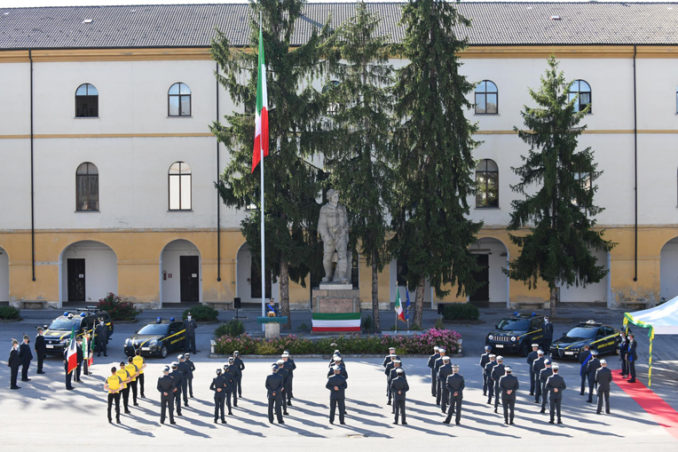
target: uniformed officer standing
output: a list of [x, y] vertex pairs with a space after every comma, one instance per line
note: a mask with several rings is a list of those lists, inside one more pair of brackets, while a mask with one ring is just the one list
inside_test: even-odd
[[177, 362], [173, 362], [171, 365], [171, 371], [170, 376], [172, 379], [174, 386], [172, 390], [172, 395], [174, 399], [174, 407], [176, 410], [177, 416], [182, 416], [181, 407], [181, 390], [183, 377], [183, 373], [179, 370], [179, 366]]
[[561, 416], [561, 410], [562, 394], [566, 387], [565, 381], [558, 373], [559, 367], [557, 363], [553, 363], [552, 368], [553, 373], [548, 379], [545, 388], [549, 393], [550, 417], [549, 423], [554, 424], [554, 415], [557, 414], [557, 423], [562, 425]]
[[130, 374], [129, 385], [130, 389], [131, 387], [132, 393], [133, 405], [138, 407], [137, 396], [138, 391], [137, 388], [137, 378], [139, 371], [136, 366], [133, 362], [133, 357], [128, 357], [128, 362], [124, 369]]
[[225, 393], [226, 399], [226, 405], [228, 409], [228, 415], [232, 415], [232, 394], [235, 389], [235, 382], [234, 373], [232, 372], [230, 362], [227, 362], [223, 367], [223, 371], [222, 375], [226, 383]]
[[546, 382], [551, 375], [553, 374], [551, 366], [551, 360], [545, 359], [544, 363], [545, 367], [540, 372], [539, 376], [539, 380], [541, 388], [541, 394], [542, 398], [541, 407], [540, 413], [545, 413], [546, 405], [549, 393], [545, 388]]
[[535, 387], [537, 383], [538, 385], [538, 380], [535, 376], [533, 366], [534, 361], [538, 358], [538, 354], [539, 344], [535, 343], [531, 344], [532, 349], [527, 356], [527, 361], [529, 369], [530, 383], [530, 390], [529, 395], [534, 397]]
[[487, 345], [484, 348], [484, 352], [481, 356], [479, 364], [481, 368], [481, 372], [483, 383], [483, 396], [487, 396], [487, 377], [485, 374], [485, 365], [489, 362], [489, 358], [491, 351], [491, 346]]
[[610, 414], [610, 384], [612, 381], [612, 374], [610, 370], [607, 366], [607, 361], [603, 359], [599, 361], [601, 367], [597, 369], [595, 376], [595, 380], [597, 384], [597, 393], [598, 397], [597, 410], [597, 414], [601, 414], [603, 399], [605, 403], [605, 410], [607, 414]]
[[[394, 396], [391, 383], [399, 374], [406, 380], [406, 376], [402, 368], [402, 364], [400, 359], [394, 359], [387, 367], [387, 372], [390, 367], [388, 378], [389, 383], [389, 395]], [[392, 410], [392, 413], [395, 413], [395, 403]], [[391, 400], [389, 397], [388, 404], [389, 405], [391, 404]], [[402, 370], [398, 373], [398, 369]]]
[[440, 356], [435, 362], [434, 367], [434, 371], [436, 375], [436, 405], [441, 405], [442, 389], [442, 382], [438, 378], [438, 373], [440, 368], [443, 364], [443, 358], [446, 354], [446, 350], [440, 346], [438, 351]]
[[46, 345], [43, 328], [40, 326], [37, 330], [37, 335], [35, 341], [34, 348], [36, 352], [37, 360], [37, 374], [44, 374], [43, 367], [43, 363], [46, 356]]
[[287, 401], [287, 405], [290, 406], [292, 405], [291, 400], [293, 397], [293, 373], [296, 368], [296, 364], [286, 349], [281, 356], [284, 362], [284, 366], [288, 373], [287, 384], [284, 389], [285, 389], [285, 394]]
[[178, 370], [182, 375], [181, 382], [180, 391], [183, 396], [183, 402], [185, 407], [189, 407], [188, 400], [188, 379], [191, 371], [189, 365], [185, 361], [184, 353], [183, 354], [178, 355]]
[[499, 404], [501, 388], [500, 389], [499, 381], [505, 374], [505, 366], [503, 362], [503, 356], [496, 356], [496, 365], [492, 368], [491, 377], [495, 389], [494, 412], [498, 414], [498, 404]]
[[214, 421], [216, 424], [220, 417], [222, 424], [226, 424], [224, 411], [224, 407], [226, 391], [226, 380], [222, 375], [222, 369], [217, 367], [216, 372], [216, 376], [213, 380], [210, 386], [210, 390], [214, 391], [214, 400], [215, 404], [214, 417]]
[[84, 359], [84, 355], [82, 347], [82, 338], [77, 336], [76, 341], [76, 348], [77, 366], [74, 372], [75, 376], [74, 381], [77, 382], [81, 382], [80, 378], [82, 369], [82, 364]]
[[394, 347], [389, 347], [389, 352], [385, 357], [383, 361], [382, 365], [384, 368], [391, 362], [395, 359], [399, 359], [399, 358], [396, 353], [396, 348]]
[[[385, 368], [384, 373], [387, 379], [386, 386], [387, 401], [387, 405], [392, 405], [392, 395], [390, 387], [391, 379], [391, 372], [395, 366], [395, 355], [394, 353], [388, 363], [384, 366]], [[333, 371], [331, 369], [329, 374], [328, 372], [328, 377], [332, 375]]]
[[242, 372], [245, 368], [244, 362], [242, 360], [239, 356], [239, 351], [233, 351], [234, 363], [240, 372], [238, 375], [238, 379], [235, 383], [237, 390], [238, 397], [242, 398], [242, 392], [241, 388], [242, 378]]
[[405, 408], [406, 394], [409, 388], [403, 369], [397, 366], [394, 370], [396, 375], [391, 381], [391, 392], [394, 398], [394, 412], [395, 416], [393, 424], [397, 424], [399, 416], [400, 414], [401, 424], [403, 425], [407, 425]]
[[[17, 339], [12, 339], [12, 345], [9, 356], [8, 361], [8, 365], [11, 369], [10, 384], [10, 389], [21, 389], [17, 384], [18, 371], [20, 366], [19, 349], [19, 345]], [[67, 377], [67, 386], [68, 384], [68, 375]]]
[[586, 369], [588, 381], [589, 390], [587, 402], [592, 404], [593, 402], [592, 398], [595, 384], [595, 380], [596, 372], [600, 366], [600, 362], [598, 359], [598, 354], [599, 354], [597, 350], [591, 350], [592, 358], [588, 361]]
[[232, 387], [229, 393], [231, 395], [233, 402], [233, 406], [237, 408], [238, 393], [237, 395], [236, 387], [238, 379], [241, 378], [241, 374], [239, 368], [235, 365], [235, 361], [233, 356], [228, 358], [229, 367], [228, 370], [232, 378]]
[[338, 366], [334, 366], [333, 370], [335, 374], [328, 378], [328, 380], [325, 387], [330, 390], [330, 411], [329, 420], [330, 424], [333, 424], [335, 416], [335, 412], [338, 405], [340, 424], [345, 424], [344, 420], [345, 410], [345, 390], [347, 387], [346, 379], [341, 375], [341, 368]]
[[288, 384], [289, 375], [289, 371], [285, 368], [283, 359], [280, 359], [275, 362], [278, 367], [277, 374], [281, 376], [283, 380], [282, 399], [282, 403], [283, 415], [288, 415], [287, 406], [287, 397], [285, 389], [289, 383]]
[[195, 333], [197, 326], [195, 320], [193, 320], [190, 312], [188, 312], [187, 317], [184, 321], [184, 327], [186, 336], [185, 345], [185, 352], [196, 353], [196, 344]]
[[621, 368], [621, 376], [625, 378], [628, 374], [628, 363], [627, 359], [628, 347], [628, 341], [625, 332], [622, 331], [620, 335], [620, 342], [618, 348], [620, 358]]
[[494, 387], [494, 383], [491, 377], [492, 369], [497, 365], [496, 358], [496, 354], [490, 354], [488, 363], [485, 366], [485, 373], [487, 384], [487, 393], [488, 399], [487, 404], [491, 404], [495, 391]]
[[95, 329], [95, 338], [94, 336], [95, 344], [95, 349], [98, 357], [103, 353], [105, 357], [107, 354], [108, 331], [103, 319], [104, 318], [100, 318], [98, 323]]
[[29, 345], [29, 337], [26, 335], [24, 335], [22, 343], [19, 348], [19, 356], [22, 366], [22, 374], [21, 381], [30, 381], [30, 378], [28, 378], [28, 372], [31, 360], [34, 359]]
[[[500, 378], [498, 385], [502, 394], [502, 401], [505, 423], [513, 425], [515, 404], [516, 398], [516, 393], [519, 388], [519, 383], [517, 378], [512, 375], [512, 369], [509, 367], [504, 367], [505, 375]], [[497, 369], [498, 366], [494, 368]]]
[[194, 398], [193, 393], [192, 383], [193, 379], [193, 372], [195, 371], [195, 367], [194, 363], [190, 360], [190, 353], [185, 353], [184, 356], [188, 371], [188, 377], [187, 384], [189, 396], [190, 398]]
[[433, 397], [436, 397], [437, 383], [437, 375], [434, 371], [435, 362], [440, 356], [438, 352], [439, 346], [434, 346], [433, 350], [433, 354], [428, 357], [427, 365], [431, 370], [431, 393]]
[[552, 343], [553, 335], [553, 330], [554, 328], [553, 323], [550, 322], [550, 318], [548, 316], [544, 316], [542, 329], [543, 333], [543, 348], [546, 356], [550, 356], [550, 348]]
[[[166, 412], [169, 411], [170, 424], [175, 424], [173, 410], [174, 412], [174, 407], [175, 391], [177, 391], [174, 378], [170, 374], [170, 368], [166, 365], [163, 370], [163, 375], [158, 379], [157, 388], [161, 396], [161, 417], [160, 421], [163, 425], [166, 417]], [[180, 408], [178, 415], [180, 415]]]
[[587, 365], [592, 356], [590, 350], [590, 346], [586, 343], [578, 355], [578, 360], [580, 364], [580, 372], [581, 382], [580, 395], [585, 395], [585, 384], [587, 376]]
[[628, 334], [628, 340], [627, 355], [628, 367], [629, 373], [631, 377], [628, 381], [630, 383], [636, 383], [636, 375], [635, 364], [638, 358], [636, 350], [637, 346], [635, 339], [633, 334]]
[[130, 381], [130, 377], [129, 374], [125, 368], [125, 363], [120, 361], [117, 374], [120, 379], [122, 386], [121, 392], [124, 410], [125, 414], [131, 414], [128, 407], [129, 397], [129, 392], [130, 390], [128, 385]]
[[344, 379], [348, 380], [348, 376], [345, 363], [344, 363], [342, 357], [338, 356], [334, 358], [334, 364], [330, 369], [327, 375], [328, 378], [334, 374], [334, 367], [337, 366], [340, 368], [340, 375], [345, 378]]
[[135, 356], [133, 358], [133, 363], [138, 370], [137, 382], [140, 395], [141, 398], [145, 398], [144, 387], [145, 380], [144, 375], [144, 369], [146, 366], [140, 350], [136, 350]]
[[539, 348], [537, 359], [533, 363], [533, 370], [535, 381], [535, 403], [539, 403], [542, 395], [542, 387], [539, 378], [541, 370], [545, 368], [545, 364], [544, 351]]
[[441, 402], [440, 404], [442, 413], [446, 413], [449, 400], [449, 392], [446, 385], [447, 378], [452, 372], [452, 368], [449, 356], [442, 356], [443, 364], [439, 367], [437, 379], [439, 383], [438, 391], [440, 391], [441, 395]]
[[280, 424], [284, 424], [281, 408], [282, 399], [283, 379], [277, 373], [278, 367], [275, 363], [272, 367], [272, 373], [266, 378], [265, 385], [267, 390], [268, 404], [268, 414], [269, 422], [273, 423], [274, 420], [273, 415], [274, 407], [278, 423]]
[[452, 374], [447, 377], [446, 386], [450, 395], [450, 405], [446, 419], [443, 421], [446, 425], [450, 423], [453, 412], [455, 415], [455, 424], [459, 426], [461, 417], [461, 408], [463, 396], [463, 392], [465, 385], [464, 378], [458, 373], [459, 369], [458, 365], [454, 364], [452, 367]]
[[115, 402], [116, 423], [120, 424], [120, 391], [122, 390], [123, 384], [121, 379], [117, 374], [117, 369], [114, 365], [111, 369], [111, 375], [105, 380], [104, 389], [108, 393], [107, 408], [108, 422], [112, 423], [112, 406]]

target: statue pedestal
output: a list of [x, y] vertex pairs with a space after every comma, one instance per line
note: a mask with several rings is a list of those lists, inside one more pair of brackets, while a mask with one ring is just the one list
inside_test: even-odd
[[342, 333], [360, 332], [360, 323], [361, 319], [359, 290], [354, 289], [349, 285], [323, 284], [321, 287], [312, 291], [312, 332], [317, 333], [331, 333], [335, 332]]

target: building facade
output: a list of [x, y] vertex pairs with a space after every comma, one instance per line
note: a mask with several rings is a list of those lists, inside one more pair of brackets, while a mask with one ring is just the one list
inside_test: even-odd
[[[149, 6], [0, 9], [0, 73], [4, 101], [0, 105], [0, 299], [18, 306], [37, 301], [60, 307], [72, 302], [95, 302], [111, 291], [140, 304], [158, 306], [164, 303], [191, 302], [229, 306], [236, 296], [253, 303], [261, 295], [257, 271], [238, 225], [246, 213], [223, 206], [213, 185], [230, 157], [208, 128], [223, 115], [244, 106], [234, 104], [215, 78], [216, 65], [208, 50], [216, 26], [225, 32], [234, 46], [248, 45], [248, 5], [163, 5]], [[437, 298], [429, 290], [426, 297], [434, 303], [460, 301], [503, 304], [542, 303], [549, 298], [545, 283], [533, 290], [506, 277], [503, 270], [518, 252], [506, 232], [516, 175], [512, 171], [528, 148], [512, 129], [521, 126], [520, 110], [531, 103], [528, 88], [538, 88], [549, 55], [556, 55], [582, 106], [592, 104], [579, 146], [593, 148], [601, 174], [595, 202], [606, 209], [596, 218], [615, 248], [597, 257], [610, 270], [607, 278], [596, 284], [561, 288], [561, 301], [614, 305], [630, 301], [655, 302], [678, 295], [678, 11], [669, 4], [500, 4], [464, 3], [458, 7], [475, 24], [467, 34], [470, 46], [462, 54], [462, 72], [478, 86], [468, 99], [474, 104], [467, 117], [478, 125], [477, 169], [478, 193], [470, 202], [472, 219], [485, 222], [473, 249], [483, 269], [477, 276], [488, 283], [474, 295]], [[352, 15], [353, 4], [310, 4], [295, 38], [301, 43], [312, 26], [331, 16], [339, 23]], [[394, 41], [402, 38], [399, 4], [373, 4]], [[392, 261], [379, 276], [379, 292], [384, 304], [395, 298], [398, 264]], [[371, 298], [371, 272], [361, 257], [358, 267], [360, 294], [366, 306]], [[309, 307], [310, 289], [291, 284], [290, 295], [295, 308]], [[277, 284], [272, 284], [272, 297], [277, 298]], [[396, 68], [407, 62], [393, 58]]]

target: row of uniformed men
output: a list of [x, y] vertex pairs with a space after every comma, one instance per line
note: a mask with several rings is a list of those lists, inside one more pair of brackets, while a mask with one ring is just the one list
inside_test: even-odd
[[293, 392], [293, 373], [296, 368], [296, 364], [286, 349], [277, 361], [272, 364], [271, 374], [265, 379], [265, 386], [267, 390], [268, 406], [268, 414], [269, 422], [273, 424], [274, 418], [274, 411], [279, 424], [284, 424], [283, 415], [288, 415], [287, 407], [292, 406]]

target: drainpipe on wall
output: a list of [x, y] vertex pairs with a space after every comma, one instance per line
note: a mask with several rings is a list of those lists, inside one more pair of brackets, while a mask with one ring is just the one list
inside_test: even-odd
[[637, 139], [638, 135], [637, 128], [637, 104], [636, 71], [636, 66], [637, 46], [633, 45], [633, 91], [634, 113], [634, 276], [633, 280], [634, 282], [638, 281], [638, 148]]
[[32, 281], [36, 281], [35, 241], [35, 226], [34, 203], [34, 123], [33, 86], [33, 67], [32, 50], [29, 48], [28, 53], [30, 68], [30, 182], [31, 216], [31, 254], [32, 276]]
[[[220, 229], [221, 231], [220, 222], [220, 205], [221, 203], [219, 191], [217, 190], [217, 266], [217, 281], [221, 282], [221, 240]], [[216, 157], [217, 179], [218, 182], [220, 175], [220, 145], [217, 137], [216, 144]], [[216, 80], [216, 121], [219, 122], [219, 80], [217, 76]], [[219, 66], [217, 61], [216, 66], [216, 72], [218, 76]]]

